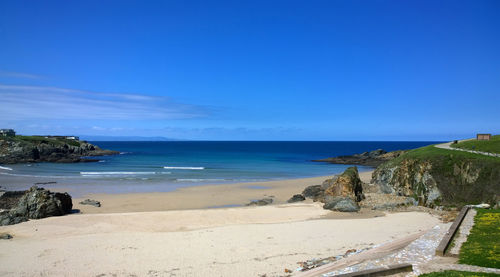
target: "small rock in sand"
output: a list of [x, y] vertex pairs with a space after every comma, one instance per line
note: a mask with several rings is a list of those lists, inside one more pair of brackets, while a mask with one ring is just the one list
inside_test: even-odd
[[302, 195], [300, 194], [296, 194], [294, 195], [286, 202], [291, 203], [298, 202], [306, 200], [304, 199], [306, 198]]
[[0, 234], [0, 239], [5, 240], [12, 239], [13, 237], [13, 236], [7, 233], [2, 233], [4, 234]]
[[101, 205], [99, 201], [90, 199], [86, 199], [86, 200], [79, 202], [80, 204], [85, 205], [91, 205], [96, 207], [100, 207]]
[[256, 200], [249, 202], [251, 203], [246, 204], [246, 206], [262, 206], [267, 205], [273, 203], [273, 199], [271, 198], [264, 198], [260, 200]]

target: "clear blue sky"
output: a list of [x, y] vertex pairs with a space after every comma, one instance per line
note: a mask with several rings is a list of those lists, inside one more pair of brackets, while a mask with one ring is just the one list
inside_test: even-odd
[[477, 132], [500, 133], [500, 1], [398, 1], [327, 0], [323, 1], [6, 1], [0, 1], [0, 128], [11, 127], [24, 134], [66, 134], [122, 136], [162, 136], [185, 139], [228, 140], [443, 140], [473, 136]]

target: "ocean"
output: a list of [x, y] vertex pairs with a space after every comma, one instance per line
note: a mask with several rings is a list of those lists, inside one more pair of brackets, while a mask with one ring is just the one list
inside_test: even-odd
[[[104, 142], [94, 141], [92, 143], [102, 148], [120, 151], [120, 155], [97, 157], [100, 162], [64, 164], [47, 163], [4, 165], [0, 165], [0, 185], [9, 189], [24, 189], [36, 182], [46, 183], [44, 187], [61, 187], [82, 193], [112, 193], [170, 191], [180, 187], [208, 184], [251, 182], [321, 176], [341, 173], [349, 165], [340, 165], [316, 162], [312, 160], [343, 155], [349, 155], [382, 148], [387, 151], [416, 148], [435, 143], [423, 141], [405, 142], [400, 141], [352, 142], [334, 141], [336, 142], [282, 141], [265, 142], [259, 141], [176, 141], [140, 142], [108, 141]], [[369, 167], [358, 166], [360, 171], [369, 170]]]

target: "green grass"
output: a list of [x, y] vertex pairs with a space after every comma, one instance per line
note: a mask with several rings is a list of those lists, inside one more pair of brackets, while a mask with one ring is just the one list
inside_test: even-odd
[[500, 135], [494, 135], [496, 136], [492, 136], [490, 141], [486, 141], [470, 140], [462, 142], [460, 142], [456, 144], [451, 144], [451, 147], [478, 151], [500, 154]]
[[398, 158], [400, 160], [404, 158], [411, 158], [423, 160], [426, 159], [431, 159], [447, 157], [454, 159], [482, 160], [486, 160], [494, 162], [498, 162], [500, 165], [500, 158], [496, 157], [482, 155], [468, 152], [456, 151], [434, 147], [433, 145], [428, 146], [411, 150], [397, 158], [391, 161], [397, 162]]
[[479, 209], [478, 210], [474, 220], [475, 223], [466, 242], [461, 247], [459, 258], [459, 263], [495, 268], [500, 268], [500, 209], [493, 210]]
[[15, 137], [11, 137], [3, 138], [9, 140], [16, 141], [24, 143], [29, 143], [37, 145], [40, 144], [46, 144], [57, 145], [61, 146], [65, 144], [66, 144], [74, 146], [80, 146], [80, 142], [75, 140], [71, 140], [62, 138], [46, 138], [42, 136], [28, 136], [16, 135]]
[[481, 276], [487, 277], [500, 276], [499, 274], [492, 273], [488, 273], [468, 272], [464, 271], [446, 270], [448, 271], [434, 272], [420, 275], [418, 276], [425, 277], [474, 277], [472, 276], [483, 277]]

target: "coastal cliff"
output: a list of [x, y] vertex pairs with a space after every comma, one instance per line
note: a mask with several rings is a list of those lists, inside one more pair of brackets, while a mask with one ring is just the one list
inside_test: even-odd
[[380, 187], [381, 192], [391, 193], [403, 196], [413, 197], [419, 204], [431, 207], [443, 205], [459, 205], [485, 202], [493, 204], [500, 200], [500, 158], [437, 148], [433, 146], [429, 146], [412, 150], [379, 166], [372, 175], [372, 182]]
[[63, 163], [86, 162], [97, 161], [94, 159], [83, 159], [84, 156], [98, 156], [120, 154], [116, 151], [104, 150], [85, 141], [60, 138], [50, 138], [34, 136], [16, 136], [14, 137], [6, 137], [0, 138], [0, 164], [30, 163], [31, 162], [52, 162]]
[[374, 167], [378, 166], [407, 152], [408, 151], [402, 150], [387, 152], [382, 149], [373, 150], [373, 151], [357, 154], [333, 157], [317, 160], [312, 160], [315, 162], [323, 162], [336, 164], [359, 165], [370, 166]]

